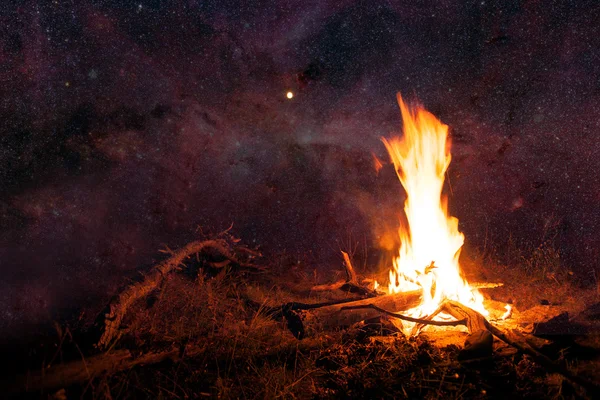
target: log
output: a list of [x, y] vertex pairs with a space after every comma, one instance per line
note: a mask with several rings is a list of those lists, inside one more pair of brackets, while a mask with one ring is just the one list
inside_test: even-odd
[[301, 339], [307, 336], [312, 336], [316, 333], [326, 330], [342, 328], [348, 327], [358, 322], [378, 316], [380, 312], [371, 308], [352, 308], [358, 306], [370, 304], [384, 309], [398, 311], [405, 311], [418, 305], [422, 299], [422, 294], [420, 290], [412, 291], [375, 297], [366, 299], [325, 306], [308, 310], [304, 309], [293, 310], [285, 315], [288, 322], [288, 327], [297, 338]]

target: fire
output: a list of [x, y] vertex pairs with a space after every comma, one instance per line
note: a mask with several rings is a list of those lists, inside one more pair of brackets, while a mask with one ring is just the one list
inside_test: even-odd
[[382, 139], [394, 165], [398, 176], [407, 194], [404, 210], [408, 224], [399, 228], [401, 244], [398, 255], [393, 261], [393, 267], [389, 273], [388, 293], [395, 293], [422, 288], [423, 299], [420, 305], [409, 311], [410, 315], [418, 318], [432, 314], [445, 299], [457, 301], [487, 316], [488, 314], [483, 305], [483, 297], [476, 289], [472, 289], [462, 275], [459, 263], [459, 256], [465, 237], [458, 229], [458, 219], [447, 214], [447, 196], [441, 195], [446, 171], [451, 161], [450, 144], [448, 137], [448, 127], [421, 106], [408, 108], [398, 93], [398, 100], [403, 121], [403, 138]]
[[372, 152], [373, 161], [373, 165], [377, 173], [377, 175], [383, 166], [383, 164], [379, 158], [373, 153]]

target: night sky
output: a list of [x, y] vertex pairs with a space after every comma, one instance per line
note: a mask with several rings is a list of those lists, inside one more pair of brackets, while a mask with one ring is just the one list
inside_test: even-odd
[[[261, 245], [268, 254], [297, 254], [316, 265], [335, 265], [339, 243], [350, 235], [365, 241], [375, 253], [381, 246], [381, 235], [396, 225], [404, 196], [390, 164], [376, 174], [372, 153], [387, 161], [381, 138], [399, 132], [401, 121], [395, 98], [398, 90], [409, 100], [417, 98], [451, 128], [453, 158], [447, 184], [451, 213], [459, 218], [469, 249], [497, 248], [499, 258], [509, 241], [534, 247], [549, 239], [560, 251], [563, 264], [585, 282], [593, 282], [600, 255], [600, 14], [598, 1], [376, 1], [265, 1], [14, 1], [6, 0], [0, 14], [0, 335], [63, 316], [90, 304], [104, 304], [136, 269], [146, 268], [159, 258], [158, 248], [176, 247], [196, 238], [198, 225], [217, 232], [234, 223], [233, 232], [249, 245]], [[288, 89], [296, 95], [287, 100]]]

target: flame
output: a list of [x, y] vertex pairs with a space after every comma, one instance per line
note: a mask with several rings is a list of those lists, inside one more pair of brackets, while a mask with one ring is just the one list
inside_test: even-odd
[[383, 164], [381, 160], [373, 153], [372, 152], [373, 161], [373, 165], [376, 171], [376, 174], [380, 174], [379, 173], [382, 167], [383, 169]]
[[506, 304], [505, 307], [506, 312], [502, 315], [500, 319], [503, 320], [505, 320], [511, 317], [512, 315], [512, 307], [508, 304]]
[[483, 305], [483, 297], [476, 289], [472, 289], [462, 275], [459, 263], [459, 257], [465, 236], [459, 231], [457, 218], [447, 215], [447, 199], [442, 193], [445, 174], [451, 160], [448, 127], [421, 106], [409, 109], [398, 93], [398, 100], [403, 121], [403, 137], [383, 140], [407, 196], [404, 208], [408, 225], [400, 227], [398, 232], [401, 242], [398, 256], [393, 260], [393, 267], [389, 273], [389, 294], [422, 288], [423, 292], [423, 299], [421, 304], [407, 313], [418, 318], [433, 314], [445, 299], [457, 301], [487, 316], [488, 314]]

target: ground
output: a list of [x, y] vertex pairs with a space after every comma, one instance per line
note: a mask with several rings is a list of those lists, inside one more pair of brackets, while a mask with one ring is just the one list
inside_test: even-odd
[[[342, 263], [325, 269], [281, 255], [261, 260], [270, 266], [265, 273], [247, 273], [232, 267], [218, 271], [208, 268], [202, 259], [188, 263], [188, 268], [168, 276], [161, 287], [147, 298], [134, 304], [124, 320], [125, 333], [106, 353], [111, 355], [127, 348], [135, 356], [181, 348], [181, 353], [162, 362], [140, 365], [120, 371], [100, 374], [78, 384], [41, 391], [42, 398], [92, 398], [115, 399], [146, 398], [498, 398], [578, 398], [587, 394], [558, 375], [550, 373], [527, 356], [496, 339], [493, 357], [460, 362], [457, 356], [468, 334], [458, 329], [427, 331], [415, 338], [406, 338], [387, 318], [378, 318], [341, 330], [315, 333], [298, 341], [282, 321], [267, 317], [265, 309], [291, 301], [319, 302], [353, 295], [336, 292], [315, 292], [310, 290], [313, 285], [342, 277]], [[514, 309], [513, 318], [498, 325], [502, 330], [516, 329], [551, 358], [566, 364], [569, 369], [591, 380], [599, 380], [600, 340], [589, 332], [597, 325], [598, 313], [593, 307], [600, 299], [594, 290], [580, 288], [569, 277], [568, 271], [560, 274], [488, 264], [483, 274], [481, 257], [462, 258], [476, 281], [484, 274], [488, 281], [503, 282], [505, 286], [483, 290], [490, 303], [512, 302]], [[86, 359], [100, 352], [85, 342], [85, 323], [56, 325], [56, 335], [30, 346], [26, 368], [33, 373], [43, 365], [56, 367], [64, 363]], [[550, 340], [529, 335], [534, 329], [549, 335]], [[535, 325], [557, 316], [564, 323]], [[32, 398], [40, 398], [40, 392], [29, 393]]]

